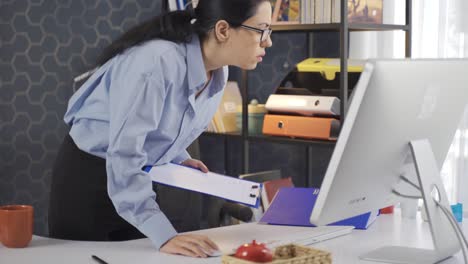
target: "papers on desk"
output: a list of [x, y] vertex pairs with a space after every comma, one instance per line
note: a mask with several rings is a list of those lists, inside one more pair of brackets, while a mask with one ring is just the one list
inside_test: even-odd
[[259, 207], [261, 184], [211, 172], [205, 173], [198, 170], [180, 165], [170, 163], [163, 165], [143, 168], [147, 172], [148, 172], [153, 181], [163, 184], [184, 189], [207, 194], [223, 198], [235, 202], [241, 203], [253, 207]]

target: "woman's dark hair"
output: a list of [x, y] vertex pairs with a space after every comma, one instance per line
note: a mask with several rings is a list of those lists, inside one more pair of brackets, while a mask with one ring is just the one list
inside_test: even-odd
[[190, 6], [187, 10], [169, 12], [155, 17], [132, 28], [108, 46], [104, 50], [97, 62], [98, 66], [102, 65], [115, 56], [134, 46], [140, 45], [147, 41], [155, 39], [162, 39], [172, 41], [178, 43], [186, 43], [190, 41], [193, 34], [197, 34], [202, 41], [214, 27], [219, 20], [225, 20], [234, 28], [238, 27], [246, 20], [255, 15], [259, 4], [267, 0], [199, 0], [197, 7], [193, 10]]

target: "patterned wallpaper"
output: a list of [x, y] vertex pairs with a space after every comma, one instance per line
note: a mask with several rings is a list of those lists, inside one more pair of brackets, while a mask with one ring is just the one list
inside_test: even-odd
[[35, 234], [47, 234], [47, 217], [48, 191], [52, 166], [60, 143], [67, 130], [62, 120], [68, 98], [72, 93], [72, 78], [90, 68], [94, 64], [97, 54], [114, 39], [125, 30], [139, 22], [159, 13], [162, 9], [160, 0], [16, 0], [0, 0], [0, 165], [0, 204], [19, 203], [32, 204], [35, 208]]
[[[97, 55], [102, 49], [125, 30], [139, 22], [159, 13], [162, 8], [162, 0], [0, 0], [0, 205], [14, 203], [32, 204], [35, 208], [35, 234], [47, 235], [47, 208], [51, 169], [60, 143], [67, 130], [62, 120], [67, 101], [72, 93], [72, 78], [92, 67]], [[261, 66], [249, 74], [249, 98], [257, 98], [261, 102], [265, 102], [268, 95], [296, 63], [306, 57], [305, 34], [297, 33], [281, 33], [273, 35], [274, 45]], [[280, 168], [284, 175], [293, 177], [296, 184], [302, 186], [306, 184], [305, 173], [305, 148], [299, 145], [292, 146], [274, 143], [257, 142], [252, 144], [250, 157], [257, 162], [251, 164], [251, 171], [256, 171]], [[201, 158], [215, 171], [222, 172], [225, 164], [219, 159], [220, 153], [224, 153], [222, 142], [217, 138], [201, 137]], [[230, 154], [228, 160], [235, 173], [240, 171], [239, 142], [231, 141], [228, 145]], [[316, 150], [319, 162], [313, 165], [319, 179], [326, 164], [330, 150]]]

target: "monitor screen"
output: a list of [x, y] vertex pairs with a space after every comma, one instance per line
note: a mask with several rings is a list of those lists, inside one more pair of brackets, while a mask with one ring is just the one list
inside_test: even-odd
[[431, 145], [438, 168], [442, 166], [468, 100], [468, 60], [457, 59], [445, 60], [433, 59], [417, 60], [404, 59], [400, 60], [372, 60], [367, 63], [355, 88], [343, 126], [328, 167], [310, 219], [312, 224], [323, 225], [384, 207], [395, 201], [392, 192], [393, 186], [399, 182], [402, 169], [411, 156], [409, 145], [410, 140], [427, 139]]

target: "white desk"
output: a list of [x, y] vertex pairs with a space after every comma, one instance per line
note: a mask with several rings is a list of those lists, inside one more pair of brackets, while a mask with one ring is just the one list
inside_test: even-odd
[[[143, 239], [124, 242], [82, 242], [58, 240], [35, 236], [28, 248], [20, 249], [11, 249], [0, 246], [0, 264], [47, 263], [53, 264], [64, 263], [91, 263], [98, 263], [90, 258], [94, 254], [106, 260], [109, 264], [124, 263], [152, 264], [159, 263], [220, 263], [220, 258], [199, 259], [163, 254], [153, 249], [148, 239]], [[373, 249], [386, 245], [393, 245], [410, 246], [424, 248], [432, 248], [431, 238], [427, 223], [422, 221], [419, 216], [415, 219], [401, 219], [398, 212], [392, 215], [380, 215], [374, 224], [366, 231], [354, 230], [351, 234], [318, 243], [311, 246], [332, 252], [333, 256], [333, 263], [342, 264], [359, 263], [368, 264], [373, 263], [359, 260], [358, 256]], [[443, 262], [444, 264], [463, 263], [462, 254], [458, 255]], [[464, 232], [468, 235], [468, 225], [465, 221], [463, 226]], [[222, 228], [218, 229], [222, 233]]]

